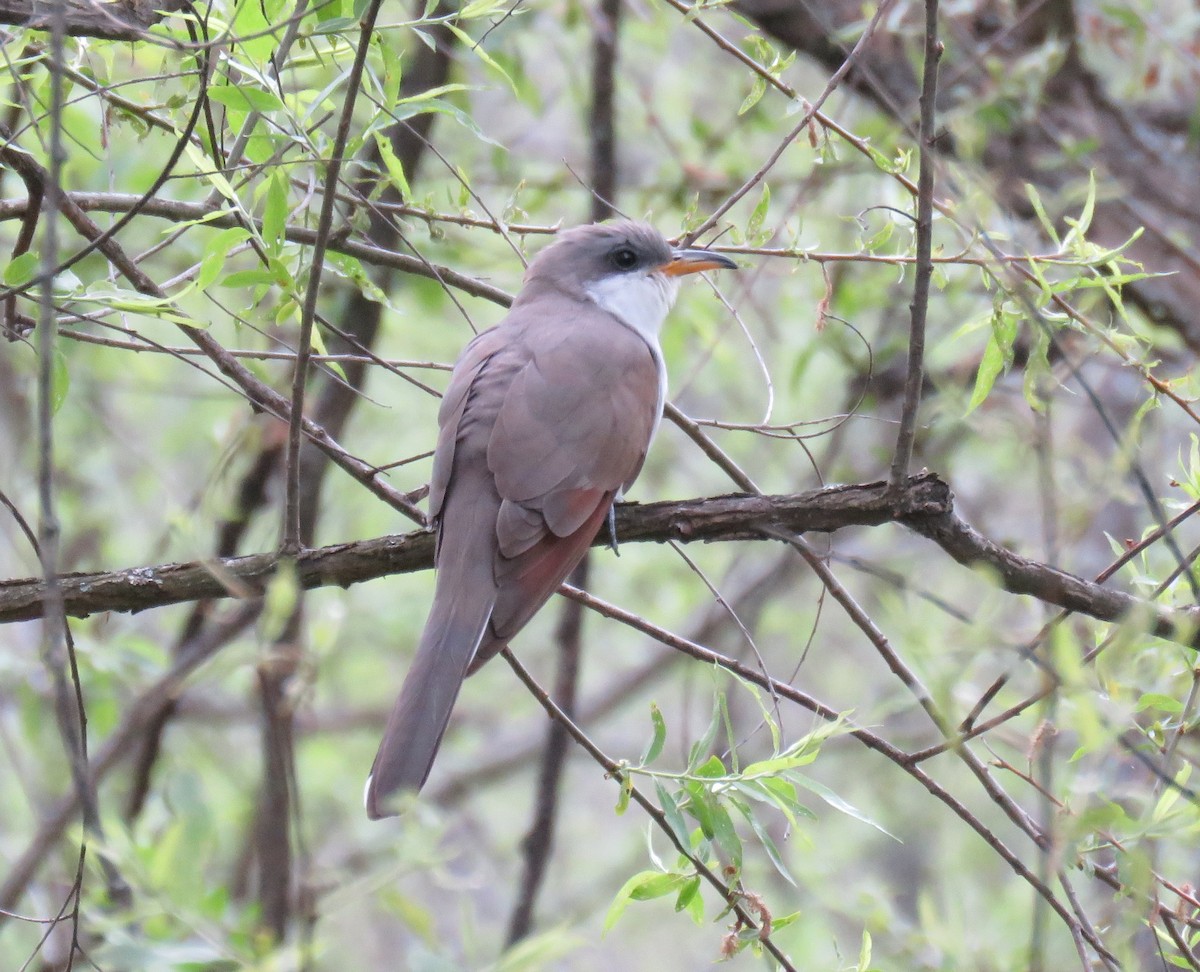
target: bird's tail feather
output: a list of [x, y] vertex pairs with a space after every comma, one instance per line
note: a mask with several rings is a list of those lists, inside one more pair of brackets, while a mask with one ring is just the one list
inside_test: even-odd
[[[468, 667], [485, 635], [497, 595], [490, 556], [481, 557], [471, 544], [451, 542], [443, 535], [435, 598], [414, 660], [391, 713], [366, 786], [365, 802], [368, 815], [372, 820], [397, 814], [402, 793], [418, 791], [428, 776]], [[470, 523], [456, 523], [447, 515], [442, 530], [470, 531]], [[476, 516], [487, 516], [487, 510], [474, 509], [463, 517], [468, 520]]]

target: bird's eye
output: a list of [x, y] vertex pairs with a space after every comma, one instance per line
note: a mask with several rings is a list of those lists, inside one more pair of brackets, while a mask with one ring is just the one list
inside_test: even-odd
[[637, 255], [633, 249], [627, 246], [623, 246], [611, 252], [611, 260], [613, 264], [618, 270], [627, 271], [632, 269], [637, 265], [638, 261]]

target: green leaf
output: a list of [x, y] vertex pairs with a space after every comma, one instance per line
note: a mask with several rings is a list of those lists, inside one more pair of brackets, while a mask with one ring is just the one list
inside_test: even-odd
[[640, 764], [645, 766], [653, 762], [662, 752], [665, 742], [667, 730], [664, 718], [658, 706], [652, 703], [650, 712], [653, 728], [653, 736], [641, 757]]
[[[677, 912], [687, 909], [695, 920], [694, 904], [699, 898], [700, 879], [698, 875], [693, 875], [680, 889], [674, 906]], [[701, 923], [703, 919], [703, 908], [701, 902], [700, 919], [697, 924]]]
[[483, 47], [481, 43], [476, 42], [464, 31], [449, 21], [445, 21], [442, 25], [456, 35], [459, 41], [485, 64], [499, 74], [510, 87], [515, 97], [519, 100], [520, 94], [515, 84], [504, 69]]
[[1042, 383], [1052, 381], [1053, 375], [1049, 359], [1050, 336], [1047, 328], [1037, 327], [1033, 329], [1032, 342], [1024, 370], [1023, 387], [1024, 396], [1028, 405], [1035, 411], [1044, 413], [1045, 405], [1040, 390]]
[[874, 828], [884, 834], [899, 842], [901, 841], [878, 823], [844, 799], [825, 785], [802, 774], [793, 772], [790, 776], [798, 784], [813, 793], [835, 809]]
[[266, 112], [277, 111], [284, 107], [283, 103], [277, 95], [262, 88], [246, 85], [216, 85], [209, 87], [207, 91], [209, 98], [234, 110]]
[[1096, 183], [1094, 170], [1090, 170], [1087, 194], [1083, 208], [1078, 219], [1066, 217], [1064, 221], [1071, 227], [1062, 242], [1062, 248], [1067, 249], [1073, 248], [1078, 244], [1086, 243], [1085, 235], [1091, 224], [1094, 213], [1096, 197]]
[[620, 780], [621, 784], [619, 796], [615, 809], [616, 815], [621, 816], [627, 811], [629, 804], [633, 785], [632, 778], [627, 774]]
[[633, 875], [618, 892], [609, 908], [604, 921], [603, 932], [607, 933], [615, 924], [632, 900], [647, 900], [667, 895], [684, 885], [690, 879], [686, 875], [649, 870]]
[[666, 820], [680, 847], [686, 849], [690, 844], [689, 829], [675, 800], [666, 790], [660, 782], [656, 781], [655, 785], [658, 798]]
[[135, 291], [119, 289], [90, 290], [82, 299], [100, 304], [112, 310], [144, 315], [149, 317], [200, 328], [206, 328], [209, 323], [188, 316], [174, 307], [172, 298], [159, 298], [147, 296]]
[[225, 268], [229, 252], [233, 247], [249, 238], [249, 233], [244, 227], [231, 227], [214, 234], [206, 243], [199, 271], [194, 283], [196, 288], [204, 290], [215, 282]]
[[52, 414], [56, 414], [66, 398], [69, 390], [70, 378], [65, 356], [61, 351], [56, 348], [53, 353], [50, 378], [50, 406]]
[[747, 238], [757, 237], [764, 223], [770, 204], [770, 189], [768, 184], [764, 182], [760, 199], [752, 213], [746, 231]]
[[288, 184], [283, 169], [276, 169], [272, 174], [268, 184], [262, 219], [262, 239], [268, 251], [277, 257], [286, 238], [286, 222], [289, 210], [288, 201]]
[[1047, 235], [1058, 248], [1062, 249], [1062, 242], [1053, 223], [1047, 213], [1036, 188], [1030, 182], [1025, 185], [1027, 195], [1038, 219]]
[[240, 207], [240, 201], [237, 193], [224, 175], [215, 170], [211, 159], [206, 156], [200, 148], [190, 141], [185, 144], [185, 151], [200, 176], [207, 181], [224, 197]]
[[737, 112], [739, 116], [743, 115], [755, 106], [763, 96], [766, 90], [766, 80], [760, 75], [756, 75], [750, 92], [743, 101]]
[[375, 131], [375, 140], [386, 169], [392, 183], [400, 194], [403, 201], [408, 202], [412, 200], [412, 193], [400, 160], [395, 154], [389, 138], [384, 132]]
[[322, 0], [316, 5], [315, 12], [319, 21], [323, 24], [334, 19], [344, 18], [343, 4], [343, 0]]
[[745, 767], [742, 773], [743, 778], [751, 779], [757, 777], [774, 776], [785, 771], [809, 764], [815, 760], [818, 753], [814, 750], [809, 752], [788, 756], [780, 756], [756, 762]]
[[276, 276], [271, 270], [264, 268], [236, 271], [226, 276], [222, 282], [224, 286], [232, 288], [239, 288], [263, 284], [271, 285], [277, 282]]
[[701, 831], [706, 839], [712, 840], [715, 835], [715, 828], [713, 822], [715, 802], [704, 785], [692, 779], [684, 785], [689, 797], [687, 808], [700, 825]]
[[750, 824], [768, 857], [780, 875], [790, 884], [796, 887], [796, 882], [790, 873], [776, 845], [758, 818], [749, 807], [736, 803], [735, 805]]
[[1144, 693], [1139, 697], [1136, 708], [1139, 712], [1151, 708], [1171, 714], [1178, 715], [1183, 712], [1184, 706], [1179, 700], [1171, 696], [1158, 693]]
[[720, 697], [719, 692], [714, 698], [713, 710], [710, 722], [703, 736], [693, 744], [689, 753], [688, 768], [688, 773], [694, 773], [701, 760], [705, 758], [712, 746], [722, 721]]
[[34, 277], [39, 261], [39, 254], [34, 251], [27, 251], [12, 259], [6, 266], [3, 273], [3, 282], [6, 287], [21, 287]]
[[997, 378], [1006, 370], [1012, 359], [1012, 350], [1017, 330], [1017, 315], [1005, 311], [1002, 304], [997, 304], [991, 317], [992, 333], [986, 346], [977, 372], [975, 386], [966, 413], [969, 414], [985, 400], [990, 393]]
[[351, 17], [336, 17], [322, 22], [311, 32], [315, 35], [326, 35], [342, 33], [354, 28], [358, 23], [358, 19]]
[[727, 856], [734, 867], [741, 870], [743, 860], [741, 840], [737, 834], [730, 815], [720, 801], [714, 800], [710, 809], [713, 832], [716, 843]]
[[863, 931], [859, 957], [857, 967], [858, 972], [865, 972], [869, 969], [872, 955], [872, 940], [868, 931], [865, 928]]

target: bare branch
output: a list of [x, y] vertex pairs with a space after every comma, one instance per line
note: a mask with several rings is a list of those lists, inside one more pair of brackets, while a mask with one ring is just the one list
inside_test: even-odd
[[943, 46], [938, 38], [938, 0], [924, 0], [926, 17], [923, 84], [920, 98], [919, 161], [916, 232], [916, 269], [913, 296], [910, 308], [910, 328], [904, 400], [890, 480], [899, 488], [907, 479], [914, 443], [923, 382], [926, 321], [932, 272], [932, 219], [933, 215], [935, 116], [938, 66]]
[[[846, 527], [901, 523], [938, 544], [962, 565], [991, 568], [1003, 590], [1026, 595], [1103, 621], [1143, 623], [1154, 635], [1195, 646], [1200, 607], [1167, 609], [1016, 554], [978, 533], [953, 512], [951, 488], [932, 473], [911, 477], [904, 493], [890, 497], [888, 483], [839, 486], [804, 493], [774, 496], [741, 495], [648, 504], [621, 504], [617, 511], [618, 532], [624, 542], [764, 540], [764, 528], [804, 532], [832, 532]], [[86, 616], [101, 611], [132, 612], [205, 598], [258, 597], [279, 563], [274, 552], [205, 562], [140, 567], [114, 572], [61, 574], [64, 606], [68, 616]], [[303, 553], [297, 561], [298, 582], [304, 589], [356, 583], [433, 566], [433, 537], [429, 531], [417, 532], [319, 548]], [[42, 582], [34, 579], [0, 581], [0, 624], [41, 617]], [[595, 546], [607, 543], [607, 537], [596, 537]]]
[[187, 0], [105, 0], [101, 2], [68, 2], [45, 0], [0, 0], [0, 24], [13, 25], [35, 30], [49, 30], [53, 11], [57, 8], [65, 12], [65, 34], [72, 36], [83, 36], [112, 40], [135, 41], [145, 39], [148, 29], [162, 20], [166, 15], [185, 9], [188, 5]]

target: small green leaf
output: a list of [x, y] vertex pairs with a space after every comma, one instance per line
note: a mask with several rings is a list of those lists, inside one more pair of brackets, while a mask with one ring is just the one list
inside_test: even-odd
[[69, 390], [70, 379], [65, 356], [60, 350], [54, 349], [50, 379], [50, 405], [52, 414], [56, 414], [66, 398]]
[[708, 726], [703, 736], [693, 744], [689, 753], [688, 768], [689, 773], [693, 773], [701, 760], [705, 758], [712, 746], [722, 722], [720, 696], [719, 693], [714, 699], [713, 712]]
[[651, 763], [662, 753], [665, 742], [667, 730], [664, 718], [658, 706], [652, 703], [650, 712], [653, 728], [653, 736], [642, 755], [640, 762], [643, 767]]
[[868, 931], [864, 928], [857, 968], [858, 972], [867, 972], [870, 966], [872, 951], [872, 940]]
[[207, 88], [209, 98], [234, 110], [268, 112], [282, 109], [284, 105], [277, 95], [264, 89], [247, 85], [218, 85]]
[[276, 284], [276, 275], [270, 270], [261, 268], [236, 271], [226, 276], [222, 282], [224, 286], [232, 288], [239, 288], [263, 284]]
[[262, 238], [269, 252], [278, 256], [285, 238], [288, 209], [288, 190], [287, 181], [282, 169], [276, 169], [269, 180], [262, 218]]
[[992, 334], [986, 346], [977, 372], [975, 385], [966, 415], [975, 410], [989, 395], [997, 378], [1006, 370], [1011, 360], [1013, 342], [1016, 332], [1016, 320], [1014, 316], [1006, 314], [997, 306], [992, 317]]
[[1090, 227], [1094, 213], [1096, 198], [1096, 188], [1095, 173], [1092, 169], [1089, 173], [1088, 189], [1083, 208], [1078, 219], [1067, 217], [1064, 221], [1071, 227], [1062, 242], [1062, 248], [1067, 249], [1073, 248], [1078, 244], [1086, 243], [1086, 232]]
[[814, 761], [817, 755], [816, 750], [802, 754], [789, 756], [781, 756], [753, 763], [743, 769], [742, 776], [747, 779], [770, 776], [808, 764]]
[[793, 773], [789, 776], [801, 786], [813, 793], [835, 809], [874, 828], [884, 834], [899, 842], [901, 841], [878, 823], [844, 799], [824, 784], [799, 773]]
[[321, 23], [325, 23], [336, 18], [343, 18], [343, 0], [323, 0], [323, 2], [318, 3], [315, 9], [318, 19]]
[[358, 19], [350, 17], [335, 17], [320, 23], [313, 31], [313, 35], [324, 35], [340, 33], [344, 32], [354, 27], [358, 24]]
[[713, 821], [714, 810], [716, 805], [711, 795], [701, 783], [693, 780], [684, 784], [689, 796], [687, 804], [687, 809], [700, 825], [701, 831], [706, 839], [711, 840], [715, 838], [715, 827]]
[[645, 876], [631, 891], [631, 899], [636, 900], [650, 900], [667, 895], [677, 890], [688, 879], [685, 875], [673, 873], [644, 872]]
[[669, 894], [687, 882], [688, 876], [649, 870], [633, 875], [618, 892], [609, 908], [604, 921], [603, 932], [607, 933], [615, 924], [632, 900], [647, 900]]
[[739, 804], [735, 804], [750, 824], [768, 857], [780, 875], [790, 884], [796, 887], [796, 882], [790, 873], [776, 845], [756, 815], [747, 807]]
[[739, 116], [743, 115], [756, 105], [766, 91], [766, 80], [761, 76], [756, 76], [750, 92], [746, 97], [739, 108], [737, 113]]
[[9, 287], [21, 287], [34, 277], [39, 260], [39, 254], [34, 251], [28, 251], [13, 258], [6, 266], [3, 273], [3, 284]]
[[746, 231], [747, 238], [757, 237], [764, 223], [770, 204], [770, 189], [768, 184], [764, 182], [760, 199], [752, 213]]
[[717, 844], [725, 853], [734, 867], [741, 869], [743, 860], [741, 840], [737, 834], [729, 813], [719, 801], [714, 801], [710, 811], [714, 838]]
[[499, 74], [509, 86], [519, 101], [520, 94], [515, 84], [501, 65], [483, 48], [482, 44], [473, 40], [465, 31], [448, 21], [444, 21], [442, 25], [456, 35], [459, 41], [485, 64]]
[[1030, 182], [1025, 185], [1027, 195], [1031, 203], [1035, 213], [1043, 229], [1056, 246], [1061, 249], [1062, 243], [1054, 226], [1045, 209], [1037, 190]]
[[401, 196], [402, 200], [407, 202], [412, 200], [412, 193], [400, 160], [396, 155], [390, 141], [385, 132], [375, 131], [375, 138], [380, 155], [392, 183]]
[[692, 903], [698, 896], [700, 884], [700, 879], [698, 875], [694, 875], [680, 888], [675, 905], [675, 909], [677, 912], [687, 908], [690, 912]]
[[210, 238], [205, 246], [200, 268], [194, 284], [199, 290], [204, 290], [216, 281], [225, 267], [229, 252], [235, 246], [248, 238], [250, 233], [243, 227], [230, 227], [217, 233]]
[[1179, 700], [1171, 696], [1158, 693], [1145, 693], [1138, 698], [1137, 711], [1153, 708], [1159, 711], [1177, 715], [1183, 712], [1184, 706]]
[[675, 800], [657, 780], [655, 785], [658, 798], [666, 820], [679, 846], [686, 849], [690, 845], [689, 829]]
[[619, 797], [615, 809], [616, 815], [621, 816], [627, 811], [629, 805], [633, 785], [632, 779], [629, 775], [625, 775], [621, 782]]

